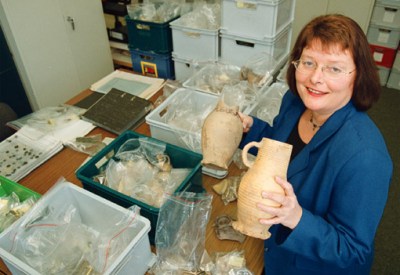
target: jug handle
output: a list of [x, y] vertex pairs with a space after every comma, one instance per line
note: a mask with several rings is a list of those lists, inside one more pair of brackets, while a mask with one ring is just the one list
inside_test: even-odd
[[243, 162], [246, 166], [250, 168], [253, 164], [255, 162], [250, 162], [247, 157], [247, 154], [250, 148], [255, 147], [259, 148], [260, 146], [260, 142], [253, 141], [245, 145], [242, 151], [242, 158]]

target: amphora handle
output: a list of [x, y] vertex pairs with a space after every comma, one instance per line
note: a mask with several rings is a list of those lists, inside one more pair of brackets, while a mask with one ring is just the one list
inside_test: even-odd
[[261, 144], [261, 142], [258, 142], [254, 141], [245, 145], [242, 151], [242, 158], [244, 165], [245, 165], [250, 168], [254, 163], [254, 161], [249, 161], [247, 155], [250, 148], [255, 147], [260, 148]]

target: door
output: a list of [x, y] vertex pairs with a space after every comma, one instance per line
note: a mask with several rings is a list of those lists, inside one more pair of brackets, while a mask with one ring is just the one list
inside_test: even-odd
[[[53, 106], [63, 103], [113, 70], [110, 50], [108, 44], [103, 14], [99, 11], [101, 0], [70, 1], [66, 0], [17, 0], [0, 0], [0, 19], [2, 26], [31, 105], [34, 110], [49, 106]], [[92, 42], [93, 36], [103, 36], [108, 51], [103, 51], [102, 39], [96, 39], [97, 46]], [[102, 23], [94, 24], [92, 18], [97, 17], [103, 19]], [[75, 25], [75, 30], [71, 29], [71, 21], [68, 16], [73, 18]], [[93, 10], [88, 9], [88, 3], [92, 3]], [[88, 27], [82, 27], [87, 19]], [[76, 13], [72, 13], [72, 6]], [[71, 6], [66, 5], [69, 1]], [[88, 48], [92, 51], [90, 55]]]
[[32, 112], [29, 102], [27, 98], [19, 76], [5, 39], [2, 29], [0, 24], [0, 102], [3, 102], [9, 105], [18, 116], [20, 117]]
[[71, 48], [73, 59], [81, 84], [81, 90], [87, 88], [95, 82], [113, 71], [113, 65], [110, 47], [106, 29], [106, 24], [100, 0], [58, 0], [62, 11], [67, 34]]

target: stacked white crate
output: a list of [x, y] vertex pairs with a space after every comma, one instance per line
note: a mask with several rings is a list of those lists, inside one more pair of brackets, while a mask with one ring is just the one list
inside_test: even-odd
[[220, 36], [221, 50], [220, 58], [221, 62], [225, 62], [239, 66], [243, 66], [249, 58], [261, 52], [265, 52], [271, 55], [278, 63], [277, 69], [283, 66], [290, 51], [292, 27], [293, 18], [294, 14], [295, 0], [222, 0], [222, 7]]
[[[395, 64], [395, 58], [398, 50], [400, 38], [400, 0], [377, 0], [372, 13], [370, 24], [368, 29], [367, 36], [375, 62], [378, 66], [380, 79], [382, 86], [397, 86], [398, 90], [400, 87], [400, 83], [393, 84], [400, 81], [400, 77], [396, 82], [396, 77], [398, 78], [400, 71], [400, 66]], [[396, 63], [400, 63], [400, 59], [399, 61]]]
[[[190, 17], [196, 11], [192, 11], [173, 21], [169, 24], [172, 30], [172, 41], [173, 45], [172, 60], [174, 61], [175, 73], [175, 79], [183, 82], [191, 76], [201, 64], [209, 62], [217, 62], [219, 58], [219, 23], [214, 25], [218, 26], [213, 29], [209, 29], [197, 27], [190, 27], [185, 24], [186, 17]], [[220, 9], [216, 9], [214, 12], [218, 13], [216, 18], [220, 18]], [[215, 9], [218, 6], [214, 6]]]
[[391, 70], [389, 75], [388, 80], [386, 84], [387, 87], [395, 89], [400, 90], [400, 51], [398, 50]]

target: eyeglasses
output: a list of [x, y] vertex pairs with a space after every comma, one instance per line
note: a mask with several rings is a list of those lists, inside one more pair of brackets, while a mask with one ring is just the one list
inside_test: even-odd
[[[321, 67], [321, 70], [323, 74], [326, 78], [333, 79], [338, 79], [343, 76], [345, 75], [349, 75], [355, 71], [356, 69], [352, 71], [348, 72], [343, 70], [341, 67], [325, 65]], [[302, 72], [300, 73], [308, 74], [312, 73], [316, 71], [318, 67], [318, 65], [315, 61], [311, 60], [307, 60], [300, 59], [292, 62], [297, 71]]]

